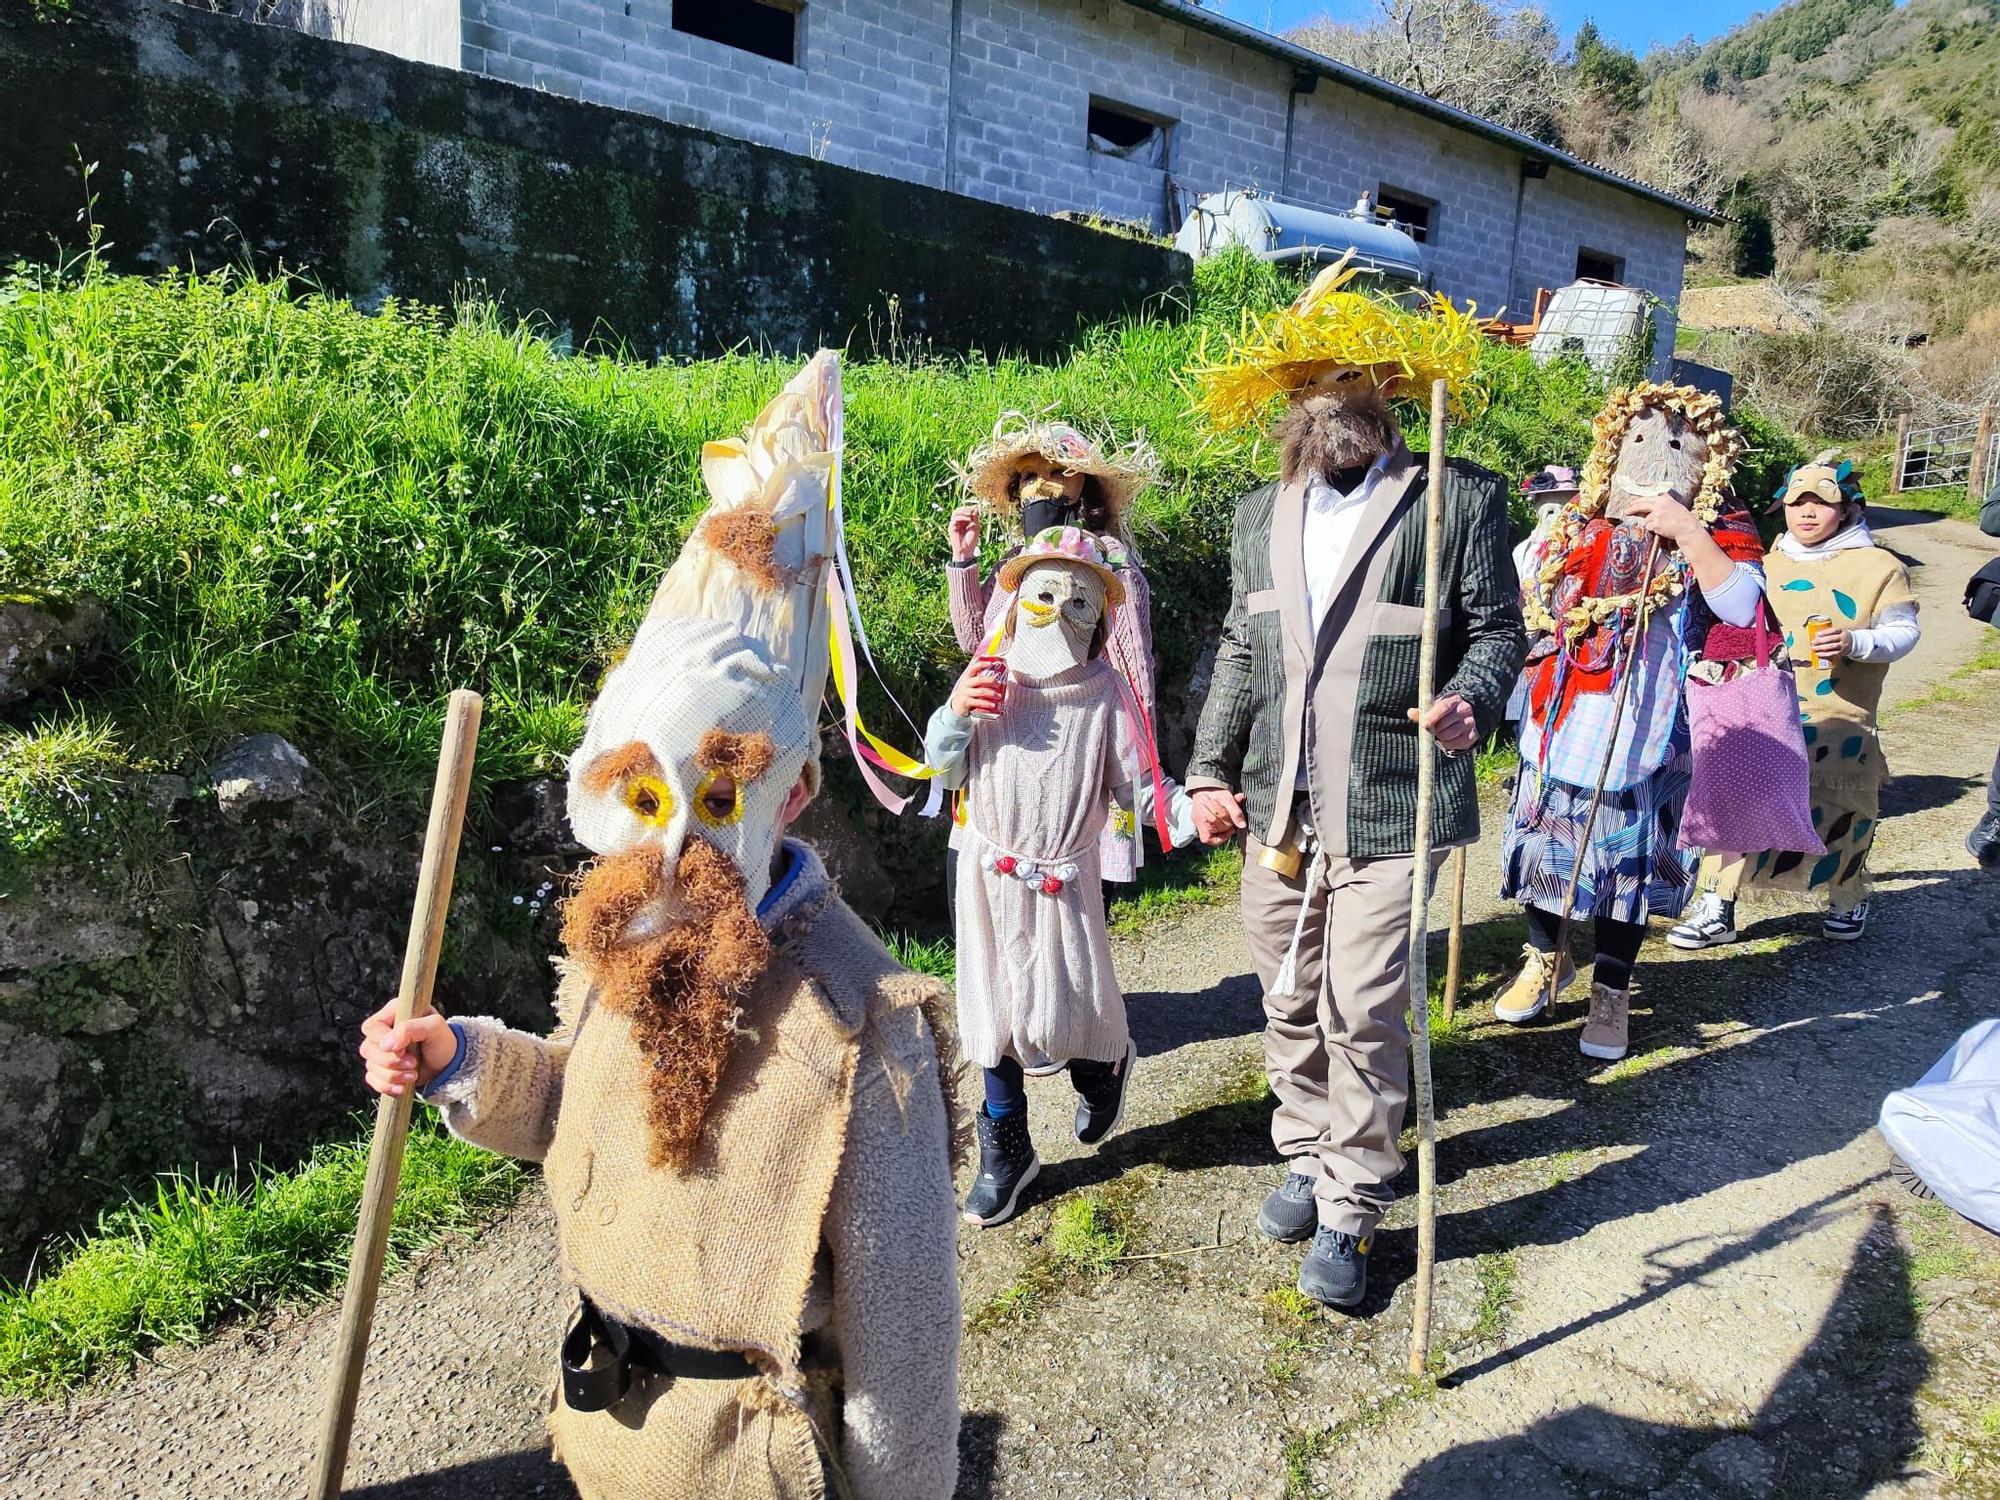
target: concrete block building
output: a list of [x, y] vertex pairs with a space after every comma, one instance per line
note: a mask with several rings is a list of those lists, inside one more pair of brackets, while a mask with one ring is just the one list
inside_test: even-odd
[[[1713, 217], [1709, 210], [1181, 0], [343, 0], [332, 29], [344, 40], [1037, 212], [1074, 211], [1134, 222], [1171, 234], [1199, 194], [1238, 187], [1337, 212], [1366, 197], [1423, 242], [1436, 288], [1487, 313], [1526, 318], [1536, 290], [1591, 275], [1647, 289], [1670, 308], [1680, 297], [1688, 223]], [[1661, 319], [1662, 347], [1671, 349], [1671, 311]]]

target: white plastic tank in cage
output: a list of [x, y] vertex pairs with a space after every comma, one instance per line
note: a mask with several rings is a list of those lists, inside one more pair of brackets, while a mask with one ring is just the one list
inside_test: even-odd
[[1533, 356], [1543, 361], [1565, 355], [1579, 355], [1601, 373], [1609, 373], [1647, 325], [1645, 295], [1635, 288], [1593, 280], [1578, 280], [1554, 292], [1529, 343]]

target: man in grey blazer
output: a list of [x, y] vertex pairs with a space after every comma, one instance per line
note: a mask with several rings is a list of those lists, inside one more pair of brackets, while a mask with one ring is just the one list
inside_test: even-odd
[[[1313, 1241], [1300, 1269], [1299, 1288], [1329, 1306], [1356, 1307], [1366, 1294], [1368, 1249], [1403, 1162], [1397, 1143], [1408, 1094], [1407, 946], [1418, 744], [1415, 706], [1422, 613], [1426, 459], [1407, 449], [1389, 409], [1383, 371], [1322, 365], [1294, 391], [1274, 434], [1282, 450], [1281, 480], [1244, 496], [1235, 515], [1231, 600], [1186, 779], [1206, 843], [1248, 835], [1241, 907], [1254, 965], [1265, 990], [1267, 1072], [1276, 1100], [1272, 1138], [1289, 1171], [1259, 1213], [1261, 1231], [1282, 1241]], [[1429, 720], [1442, 751], [1434, 793], [1433, 849], [1440, 852], [1478, 838], [1472, 747], [1497, 724], [1526, 652], [1503, 479], [1467, 461], [1451, 460], [1445, 469], [1438, 692]], [[1295, 947], [1295, 983], [1282, 984], [1288, 951]]]

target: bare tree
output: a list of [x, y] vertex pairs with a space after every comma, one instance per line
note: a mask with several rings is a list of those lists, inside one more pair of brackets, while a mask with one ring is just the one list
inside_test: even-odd
[[1488, 117], [1555, 145], [1562, 142], [1562, 119], [1575, 91], [1561, 60], [1561, 36], [1541, 9], [1504, 0], [1376, 0], [1380, 15], [1366, 24], [1346, 24], [1322, 17], [1288, 34], [1292, 41], [1443, 102]]

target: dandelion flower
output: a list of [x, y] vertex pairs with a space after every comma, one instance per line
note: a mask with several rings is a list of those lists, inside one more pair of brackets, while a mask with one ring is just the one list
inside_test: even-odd
[[232, 464], [229, 471], [232, 477], [239, 478], [243, 477], [245, 473], [244, 465], [239, 464]]

